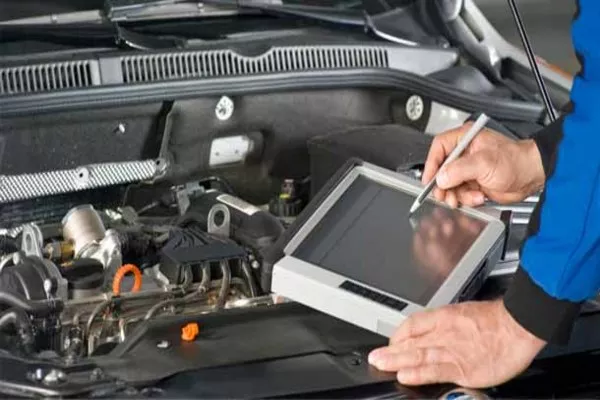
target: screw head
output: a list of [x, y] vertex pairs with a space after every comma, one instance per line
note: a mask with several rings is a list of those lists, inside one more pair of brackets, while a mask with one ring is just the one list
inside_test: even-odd
[[118, 136], [121, 136], [125, 134], [126, 132], [126, 125], [123, 123], [119, 123], [115, 128], [113, 132]]
[[405, 109], [407, 117], [412, 121], [418, 121], [423, 115], [425, 106], [422, 97], [417, 95], [413, 95], [407, 100]]
[[230, 97], [226, 96], [222, 96], [217, 104], [215, 108], [215, 114], [217, 118], [221, 121], [225, 121], [229, 119], [232, 115], [234, 111], [234, 105], [233, 101]]
[[166, 340], [160, 340], [156, 345], [157, 348], [162, 349], [168, 349], [170, 346], [170, 342]]

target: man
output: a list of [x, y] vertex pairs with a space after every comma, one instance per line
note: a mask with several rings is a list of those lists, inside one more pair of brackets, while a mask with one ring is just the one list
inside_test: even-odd
[[[515, 142], [489, 130], [478, 135], [463, 156], [440, 171], [434, 196], [452, 206], [460, 204], [475, 206], [482, 204], [485, 197], [503, 203], [519, 201], [543, 188], [544, 190], [529, 227], [529, 234], [522, 248], [521, 264], [508, 291], [503, 298], [495, 301], [457, 304], [414, 315], [400, 326], [387, 347], [373, 351], [369, 357], [370, 363], [382, 370], [397, 372], [398, 381], [411, 385], [445, 382], [476, 388], [491, 386], [505, 382], [523, 371], [548, 342], [565, 343], [583, 301], [595, 295], [600, 288], [600, 42], [600, 0], [579, 0], [577, 15], [572, 28], [572, 38], [582, 66], [571, 91], [572, 110], [563, 118], [529, 140]], [[437, 137], [434, 141], [425, 166], [423, 181], [429, 182], [466, 129], [462, 128]]]

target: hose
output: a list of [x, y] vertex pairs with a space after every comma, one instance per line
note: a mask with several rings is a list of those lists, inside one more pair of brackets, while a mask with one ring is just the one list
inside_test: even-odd
[[257, 297], [258, 295], [258, 288], [253, 275], [250, 265], [244, 260], [242, 260], [241, 263], [241, 268], [245, 278], [247, 281], [251, 297]]
[[224, 308], [228, 296], [230, 291], [231, 279], [231, 270], [227, 261], [221, 261], [220, 266], [222, 274], [222, 281], [221, 286], [215, 307], [216, 311], [217, 310]]
[[36, 316], [45, 316], [53, 313], [62, 311], [64, 305], [63, 300], [57, 299], [38, 301], [34, 301], [26, 299], [18, 295], [3, 291], [0, 294], [0, 304], [8, 305], [10, 307], [17, 308]]
[[33, 349], [33, 345], [35, 340], [32, 326], [28, 316], [23, 310], [14, 308], [6, 311], [0, 315], [0, 332], [13, 325], [21, 340], [21, 342], [27, 352], [31, 352]]

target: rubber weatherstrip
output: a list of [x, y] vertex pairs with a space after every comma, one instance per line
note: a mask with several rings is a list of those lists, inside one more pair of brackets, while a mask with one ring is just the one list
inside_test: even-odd
[[468, 112], [483, 112], [494, 118], [521, 121], [537, 122], [543, 120], [544, 110], [541, 104], [484, 96], [466, 92], [428, 77], [419, 76], [408, 72], [377, 69], [349, 69], [347, 70], [298, 72], [189, 80], [166, 81], [144, 84], [89, 88], [60, 92], [9, 96], [0, 98], [0, 117], [23, 115], [34, 112], [50, 112], [83, 108], [116, 106], [168, 99], [183, 99], [201, 96], [236, 95], [244, 95], [302, 90], [351, 88], [368, 88], [405, 90], [443, 104], [448, 104]]

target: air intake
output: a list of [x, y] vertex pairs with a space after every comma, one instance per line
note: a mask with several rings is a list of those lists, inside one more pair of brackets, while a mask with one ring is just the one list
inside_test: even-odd
[[123, 81], [127, 83], [135, 83], [206, 77], [238, 76], [242, 75], [330, 69], [361, 68], [388, 68], [388, 49], [369, 46], [301, 46], [299, 47], [273, 48], [266, 53], [256, 57], [248, 57], [240, 55], [230, 50], [219, 50], [127, 56], [121, 57], [121, 65], [123, 73]]
[[93, 61], [85, 61], [75, 61], [43, 64], [28, 66], [21, 66], [0, 68], [0, 94], [18, 94], [61, 90], [88, 87], [98, 83], [98, 74], [93, 74]]

